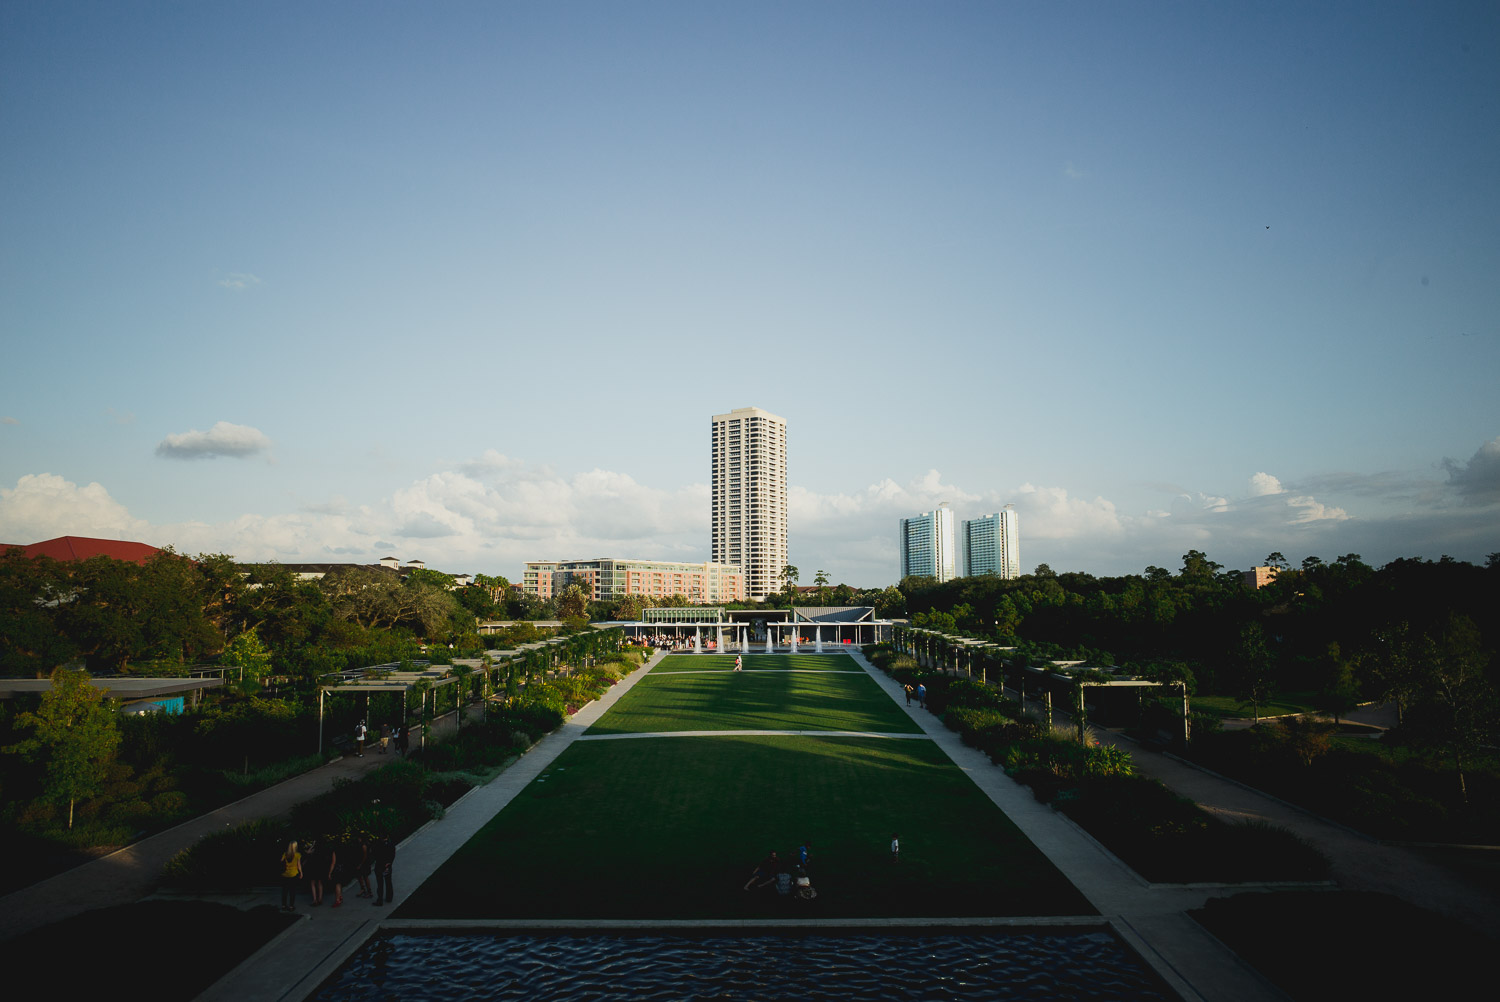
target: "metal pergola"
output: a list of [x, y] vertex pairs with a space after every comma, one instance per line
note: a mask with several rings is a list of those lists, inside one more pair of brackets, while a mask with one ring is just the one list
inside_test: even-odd
[[[1076, 724], [1079, 741], [1086, 741], [1085, 689], [1090, 687], [1109, 688], [1178, 688], [1182, 699], [1182, 737], [1185, 744], [1190, 740], [1190, 702], [1185, 682], [1161, 682], [1130, 675], [1115, 666], [1089, 667], [1084, 661], [1054, 660], [1048, 668], [1029, 665], [1018, 667], [1007, 663], [1004, 655], [1012, 653], [1017, 649], [983, 640], [907, 626], [902, 632], [921, 639], [921, 645], [909, 644], [920, 665], [925, 655], [931, 667], [957, 671], [962, 668], [971, 679], [978, 660], [980, 682], [990, 684], [986, 665], [992, 662], [1001, 667], [1000, 687], [1003, 693], [1008, 687], [1014, 690], [1021, 705], [1025, 709], [1028, 690], [1041, 696], [1047, 728], [1052, 727], [1052, 696], [1054, 689], [1071, 693], [1073, 705], [1071, 713]], [[1026, 686], [1028, 678], [1038, 683], [1033, 687]]]

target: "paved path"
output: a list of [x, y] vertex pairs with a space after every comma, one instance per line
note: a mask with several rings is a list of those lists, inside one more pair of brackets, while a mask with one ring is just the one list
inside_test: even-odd
[[1500, 939], [1500, 900], [1411, 849], [1380, 843], [1279, 800], [1197, 768], [1171, 756], [1148, 751], [1117, 733], [1094, 731], [1101, 744], [1111, 744], [1131, 752], [1137, 772], [1160, 780], [1170, 789], [1199, 803], [1204, 809], [1228, 821], [1261, 821], [1284, 827], [1322, 851], [1331, 861], [1333, 878], [1345, 889], [1386, 893], [1455, 919]]
[[857, 654], [853, 655], [884, 690], [910, 715], [964, 773], [1017, 825], [1127, 941], [1152, 965], [1184, 999], [1218, 1002], [1267, 1002], [1286, 998], [1185, 913], [1201, 906], [1210, 898], [1235, 893], [1242, 888], [1151, 886], [1064, 816], [1036, 800], [1029, 789], [1012, 780], [984, 754], [963, 744], [957, 733], [947, 729], [938, 716], [916, 706], [904, 706], [904, 689]]
[[[153, 891], [166, 863], [179, 852], [194, 845], [201, 837], [258, 819], [282, 817], [297, 804], [330, 791], [339, 780], [356, 779], [398, 757], [369, 750], [363, 757], [346, 756], [108, 854], [0, 898], [0, 942], [90, 910], [136, 902]], [[454, 731], [455, 717], [450, 713], [432, 723], [432, 738], [441, 738]]]
[[[373, 907], [370, 901], [346, 895], [343, 908], [303, 908], [308, 920], [298, 923], [201, 994], [199, 1002], [236, 1002], [242, 1000], [301, 1002], [341, 966], [375, 932], [392, 906]], [[484, 786], [472, 790], [449, 808], [442, 820], [421, 828], [399, 846], [392, 876], [400, 899], [420, 884], [516, 796], [660, 660], [660, 652], [595, 701], [582, 708], [555, 731], [540, 740], [505, 771]], [[272, 904], [268, 896], [259, 900]]]

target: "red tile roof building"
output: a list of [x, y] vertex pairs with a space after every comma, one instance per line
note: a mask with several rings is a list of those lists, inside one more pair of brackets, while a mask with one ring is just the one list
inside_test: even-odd
[[0, 544], [0, 552], [19, 549], [29, 557], [45, 556], [56, 560], [68, 562], [85, 560], [97, 556], [105, 556], [144, 565], [162, 549], [138, 542], [75, 536], [63, 536], [29, 545], [15, 544]]

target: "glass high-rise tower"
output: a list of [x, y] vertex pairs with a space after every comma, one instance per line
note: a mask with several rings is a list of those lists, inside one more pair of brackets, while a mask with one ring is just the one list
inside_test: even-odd
[[961, 537], [967, 565], [966, 573], [971, 576], [993, 575], [1012, 580], [1020, 576], [1019, 538], [1016, 511], [1007, 506], [1001, 512], [962, 522]]
[[759, 600], [780, 589], [782, 572], [787, 564], [787, 517], [786, 424], [783, 418], [750, 406], [712, 417], [711, 515], [712, 561], [739, 565], [744, 575], [746, 598]]
[[900, 518], [900, 536], [901, 576], [930, 576], [940, 582], [955, 578], [954, 522], [952, 511], [944, 504], [932, 511], [910, 518]]

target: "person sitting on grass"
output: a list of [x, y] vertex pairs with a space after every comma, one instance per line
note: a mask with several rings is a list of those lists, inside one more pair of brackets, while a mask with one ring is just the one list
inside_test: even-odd
[[744, 885], [743, 889], [747, 891], [753, 886], [763, 887], [775, 880], [779, 862], [777, 851], [771, 850], [768, 855], [756, 868], [748, 881]]

